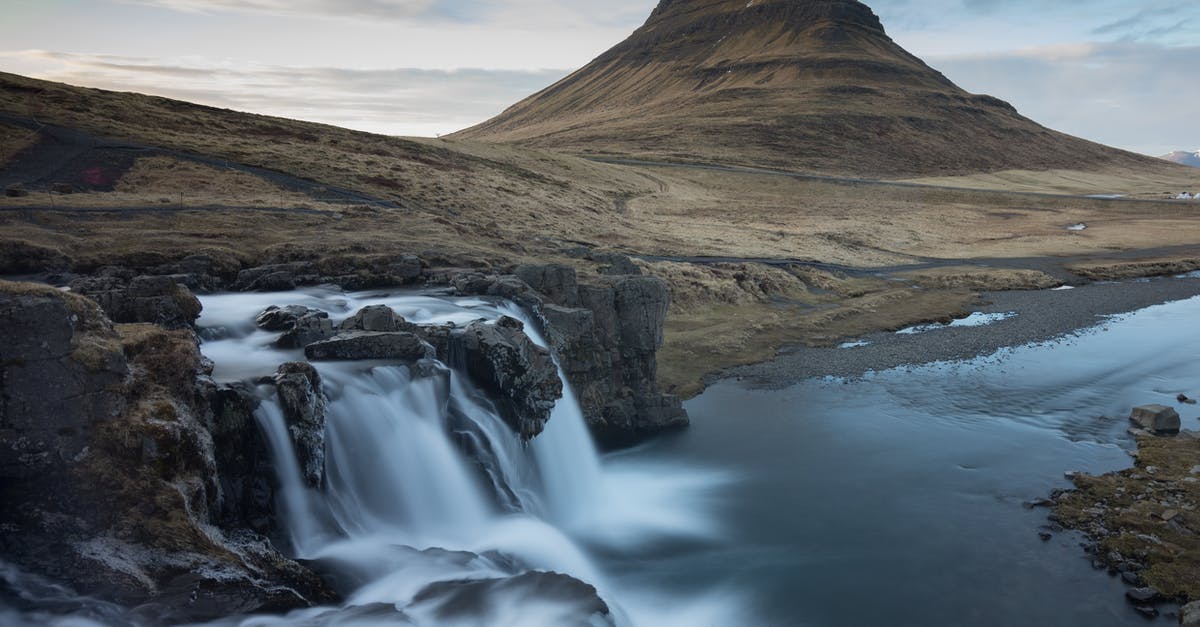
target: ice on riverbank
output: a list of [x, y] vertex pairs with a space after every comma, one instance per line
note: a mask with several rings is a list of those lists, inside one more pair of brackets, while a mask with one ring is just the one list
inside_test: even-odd
[[908, 327], [896, 331], [897, 334], [908, 335], [922, 333], [950, 327], [977, 327], [990, 325], [1016, 316], [1016, 312], [990, 313], [976, 312], [964, 318], [954, 320], [948, 324], [927, 324]]

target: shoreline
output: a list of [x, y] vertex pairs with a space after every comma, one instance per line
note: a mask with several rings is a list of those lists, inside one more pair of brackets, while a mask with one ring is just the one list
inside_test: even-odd
[[868, 342], [853, 348], [793, 346], [782, 349], [774, 360], [735, 367], [704, 377], [705, 388], [722, 380], [734, 379], [752, 387], [770, 389], [782, 389], [804, 380], [829, 377], [854, 378], [873, 372], [945, 361], [961, 361], [991, 354], [1005, 348], [1058, 340], [1102, 325], [1105, 317], [1129, 313], [1152, 306], [1200, 296], [1200, 277], [1161, 277], [1090, 283], [1069, 289], [1021, 291], [983, 292], [971, 311], [986, 314], [1016, 314], [1003, 320], [980, 326], [948, 326], [911, 334], [883, 331], [844, 340]]

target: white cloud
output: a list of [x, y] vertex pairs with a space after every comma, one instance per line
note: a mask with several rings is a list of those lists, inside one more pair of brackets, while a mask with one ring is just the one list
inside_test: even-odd
[[445, 70], [406, 68], [355, 70], [337, 68], [242, 65], [232, 67], [209, 64], [202, 59], [158, 59], [104, 55], [85, 55], [34, 50], [0, 53], [0, 59], [6, 66], [21, 65], [34, 70], [27, 72], [47, 79], [85, 86], [160, 95], [213, 106], [326, 123], [384, 134], [428, 136], [452, 132], [487, 119], [523, 97], [546, 86], [565, 75], [569, 70], [509, 71], [471, 69]]

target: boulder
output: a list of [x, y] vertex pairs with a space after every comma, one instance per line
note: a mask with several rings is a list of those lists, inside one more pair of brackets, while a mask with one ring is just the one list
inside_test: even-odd
[[524, 332], [522, 322], [506, 316], [493, 323], [476, 322], [469, 325], [455, 338], [463, 366], [468, 374], [496, 403], [501, 415], [521, 438], [528, 440], [540, 434], [563, 390], [557, 368], [548, 350], [536, 345]]
[[328, 314], [322, 311], [299, 305], [290, 305], [283, 307], [272, 305], [257, 315], [255, 320], [258, 327], [266, 331], [279, 332], [292, 330], [299, 319], [310, 314], [320, 318], [328, 318]]
[[1147, 405], [1134, 408], [1129, 420], [1141, 428], [1154, 433], [1162, 435], [1178, 434], [1181, 427], [1180, 415], [1174, 409], [1161, 405]]
[[305, 348], [305, 353], [308, 358], [314, 360], [391, 360], [412, 361], [435, 356], [434, 349], [415, 334], [408, 332], [379, 332], [356, 331], [340, 334], [330, 339], [310, 344]]
[[1200, 627], [1200, 601], [1195, 601], [1182, 606], [1180, 613], [1180, 622], [1183, 627]]
[[624, 254], [611, 252], [593, 252], [588, 256], [592, 260], [604, 266], [600, 269], [601, 273], [607, 275], [642, 275], [641, 269], [633, 262], [631, 258]]
[[329, 339], [336, 334], [333, 324], [325, 312], [313, 310], [296, 319], [289, 330], [282, 334], [275, 344], [281, 348], [304, 348], [314, 343]]
[[50, 189], [52, 193], [67, 195], [76, 193], [78, 190], [73, 184], [58, 182], [51, 185]]
[[170, 276], [138, 276], [126, 281], [120, 273], [109, 274], [76, 279], [70, 285], [71, 291], [90, 297], [98, 303], [112, 321], [120, 323], [151, 323], [170, 329], [190, 327], [200, 315], [202, 305], [193, 293]]
[[382, 305], [372, 305], [363, 308], [341, 323], [339, 328], [343, 331], [397, 332], [401, 331], [412, 332], [416, 330], [416, 325], [411, 324], [389, 307]]
[[409, 614], [426, 615], [437, 624], [518, 624], [523, 621], [518, 608], [537, 607], [548, 624], [568, 625], [613, 626], [617, 624], [608, 606], [593, 586], [567, 575], [550, 572], [531, 571], [508, 577], [488, 579], [453, 580], [431, 583], [418, 591], [408, 609]]
[[325, 416], [327, 400], [322, 388], [320, 375], [312, 365], [305, 362], [293, 362], [279, 365], [274, 381], [285, 421], [304, 477], [310, 487], [318, 487], [324, 474], [325, 456], [324, 446]]
[[13, 198], [20, 197], [24, 197], [29, 195], [29, 192], [21, 184], [13, 184], [5, 188], [5, 196]]
[[296, 262], [261, 266], [240, 271], [232, 287], [235, 291], [291, 291], [298, 285], [315, 283], [319, 278], [319, 273], [315, 265], [310, 262]]

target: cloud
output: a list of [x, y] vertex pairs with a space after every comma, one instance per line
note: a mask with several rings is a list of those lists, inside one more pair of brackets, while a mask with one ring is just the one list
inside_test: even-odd
[[970, 91], [983, 91], [1012, 102], [1025, 115], [1052, 128], [1111, 145], [1155, 155], [1200, 144], [1200, 126], [1195, 124], [1195, 103], [1200, 101], [1200, 80], [1195, 80], [1195, 68], [1200, 66], [1200, 46], [1181, 47], [1135, 42], [1112, 42], [1023, 49], [1006, 53], [934, 57], [928, 61], [957, 83]]
[[569, 70], [435, 70], [410, 68], [364, 70], [312, 67], [256, 66], [223, 67], [196, 60], [168, 60], [110, 55], [87, 55], [35, 50], [0, 53], [0, 63], [29, 67], [28, 75], [79, 85], [164, 96], [214, 106], [325, 123], [385, 134], [429, 136], [451, 132], [493, 117], [509, 105], [565, 76]]
[[339, 18], [396, 21], [432, 21], [495, 24], [525, 23], [532, 29], [565, 24], [603, 26], [639, 24], [654, 6], [654, 0], [606, 0], [602, 3], [590, 0], [118, 0], [125, 3], [193, 13], [210, 14], [228, 12], [255, 13], [284, 17]]

